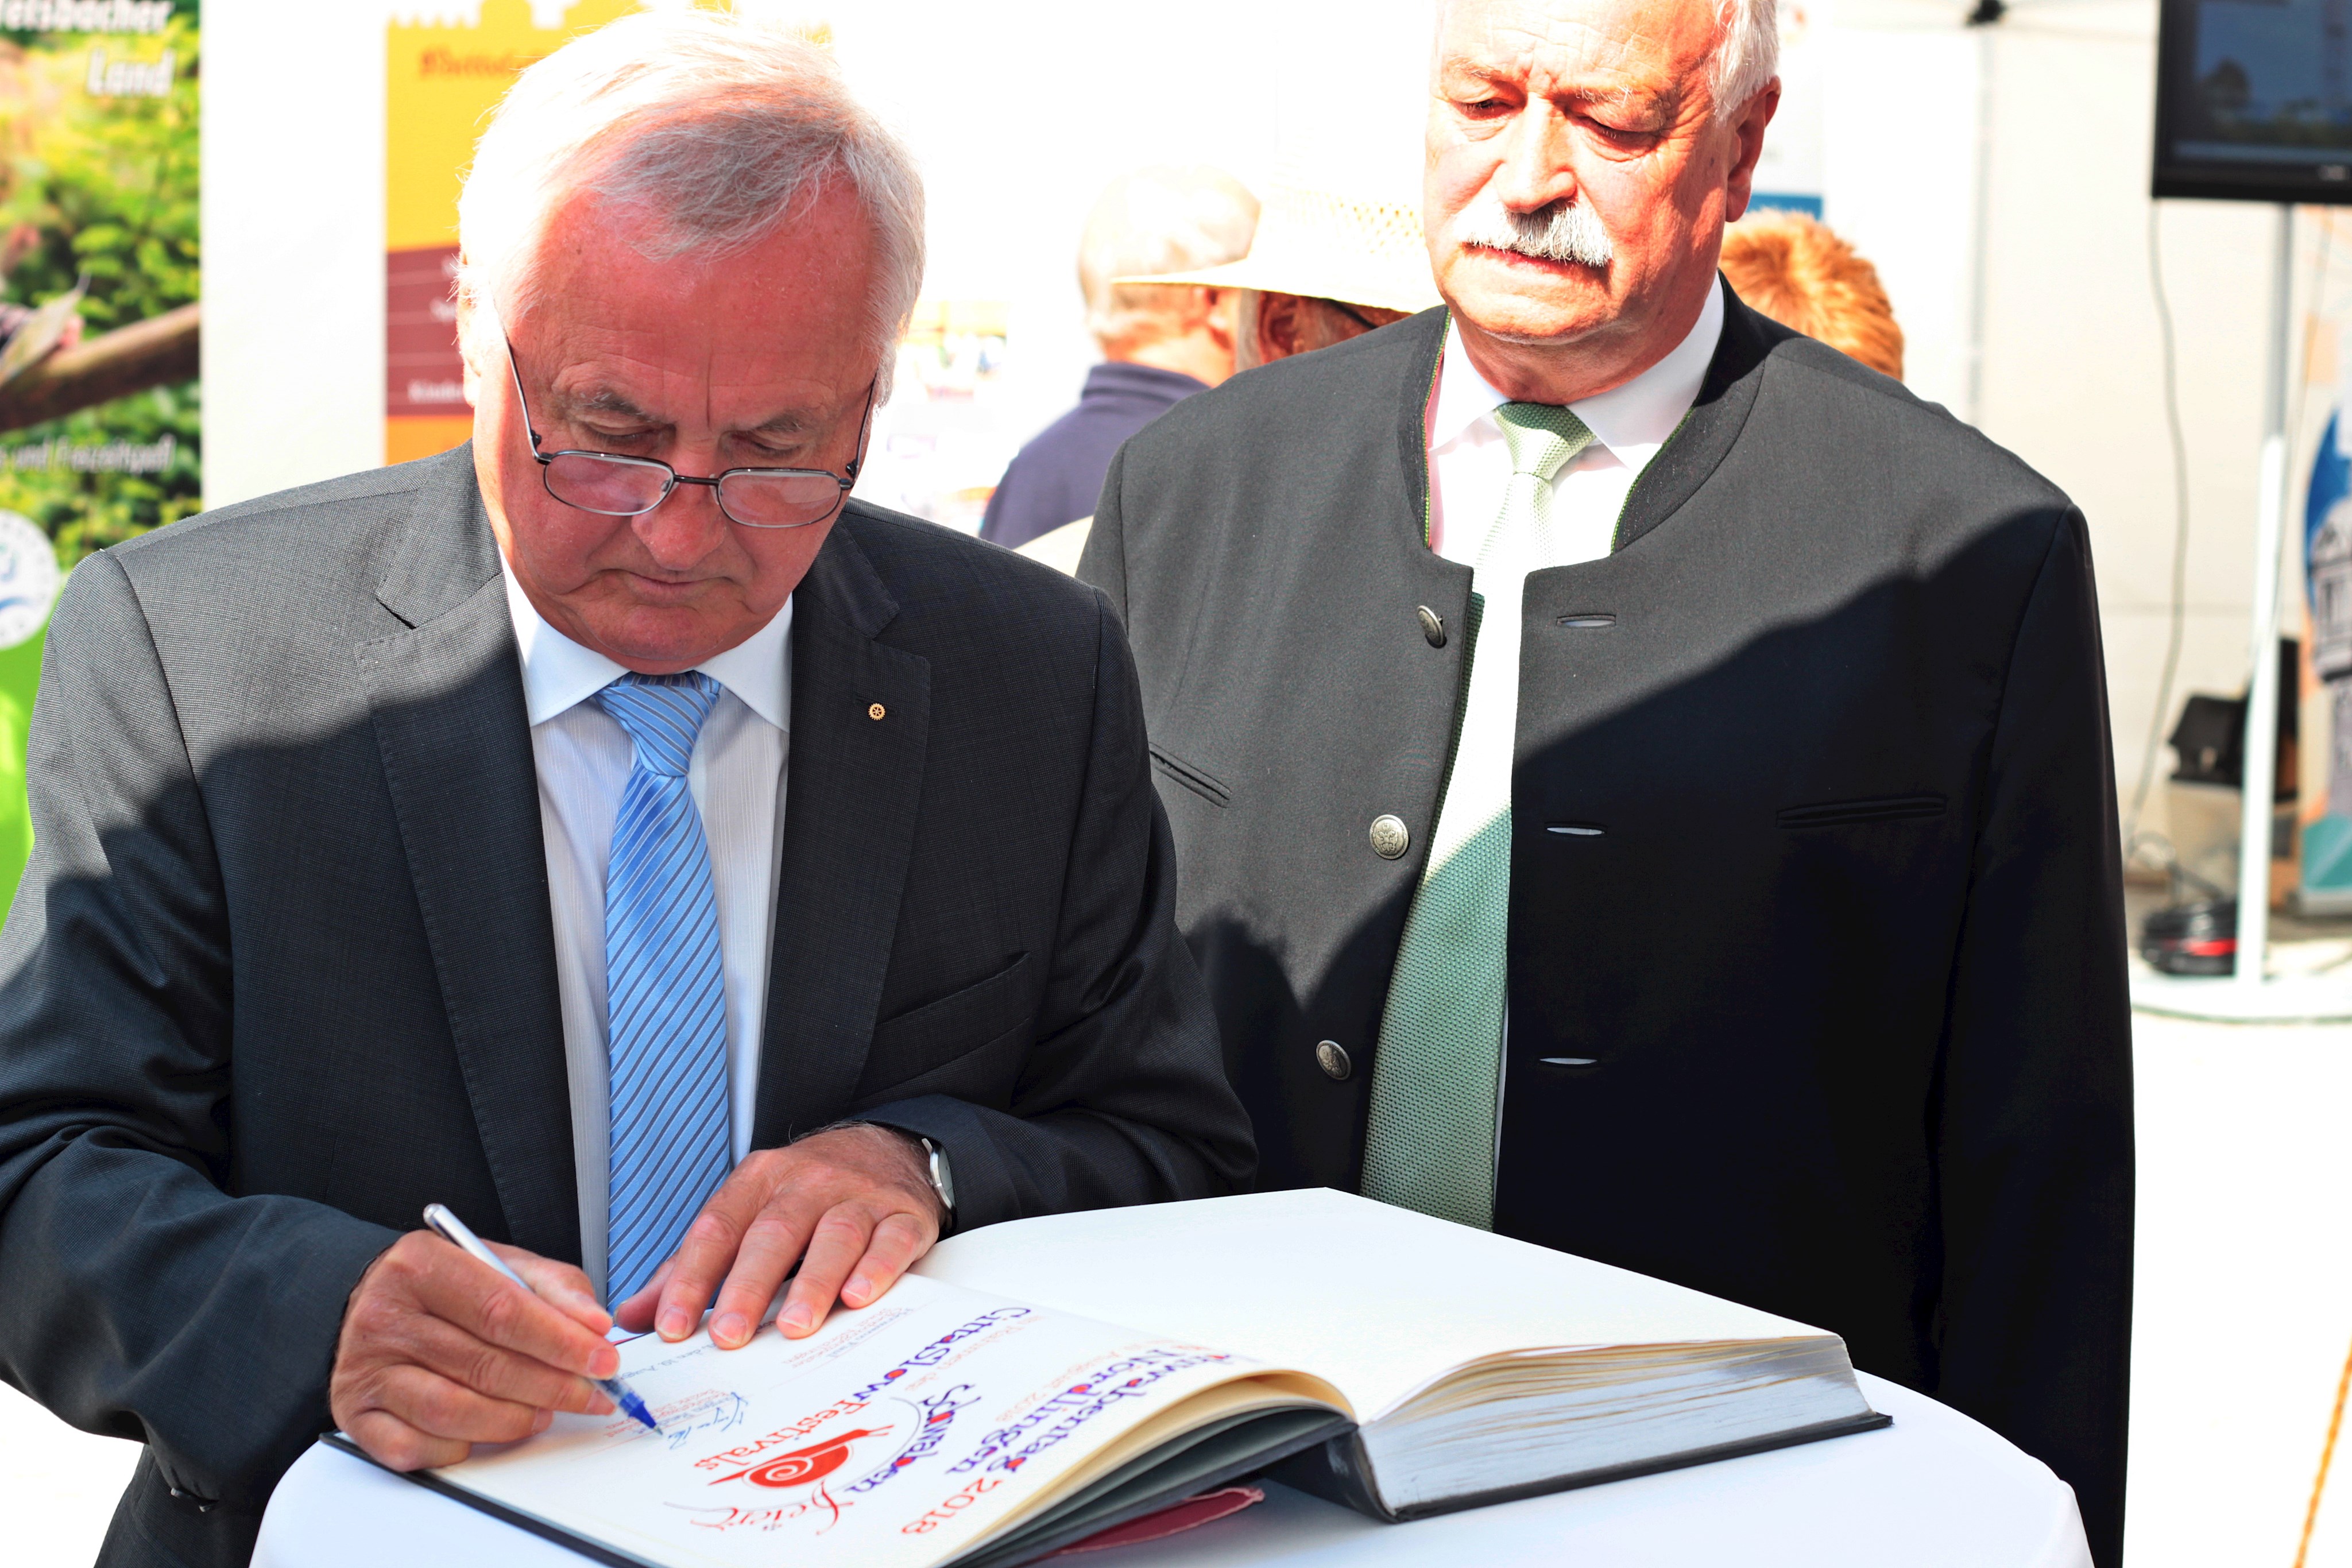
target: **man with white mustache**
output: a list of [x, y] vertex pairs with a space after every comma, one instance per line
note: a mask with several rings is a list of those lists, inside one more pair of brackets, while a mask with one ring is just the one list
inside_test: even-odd
[[1590, 208], [1573, 200], [1554, 203], [1538, 212], [1520, 214], [1508, 209], [1491, 185], [1483, 189], [1455, 220], [1454, 235], [1457, 244], [1512, 252], [1536, 259], [1606, 268], [1614, 257], [1606, 228]]
[[2084, 517], [2059, 490], [1938, 407], [1742, 305], [1717, 272], [1724, 225], [1741, 214], [1778, 95], [1774, 0], [1453, 0], [1439, 26], [1426, 146], [1423, 222], [1444, 307], [1322, 351], [1244, 372], [1135, 436], [1110, 469], [1080, 573], [1107, 592], [1130, 635], [1181, 872], [1178, 915], [1219, 1009], [1228, 1066], [1255, 1122], [1264, 1186], [1334, 1186], [1672, 1280], [1836, 1331], [1862, 1366], [1944, 1399], [2011, 1438], [2073, 1484], [2101, 1568], [2120, 1559], [2132, 1219], [2132, 1129], [2119, 861], [2096, 608]]

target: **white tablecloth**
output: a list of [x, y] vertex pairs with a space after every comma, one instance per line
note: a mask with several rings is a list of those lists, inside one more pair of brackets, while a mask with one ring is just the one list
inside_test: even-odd
[[[1722, 1462], [1402, 1524], [1387, 1525], [1275, 1485], [1263, 1503], [1228, 1519], [1161, 1542], [1066, 1559], [1072, 1568], [1357, 1568], [1454, 1563], [1483, 1568], [2088, 1568], [2089, 1559], [2073, 1494], [2048, 1469], [1965, 1416], [1902, 1387], [1865, 1375], [1861, 1379], [1873, 1406], [1895, 1417], [1893, 1427]], [[584, 1558], [327, 1447], [316, 1446], [287, 1474], [268, 1508], [254, 1568], [579, 1568]]]

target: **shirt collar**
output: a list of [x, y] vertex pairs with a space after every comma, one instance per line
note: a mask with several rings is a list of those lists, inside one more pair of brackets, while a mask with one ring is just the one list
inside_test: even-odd
[[[1721, 287], [1711, 287], [1694, 328], [1672, 351], [1633, 379], [1610, 391], [1568, 405], [1593, 433], [1597, 442], [1631, 468], [1641, 469], [1672, 434], [1694, 402], [1718, 343], [1724, 319]], [[1479, 374], [1449, 322], [1436, 400], [1430, 422], [1429, 446], [1433, 451], [1449, 444], [1508, 400]]]
[[[573, 707], [628, 672], [604, 654], [583, 647], [546, 622], [527, 597], [501, 553], [501, 573], [520, 657], [529, 722], [535, 727]], [[697, 665], [774, 728], [788, 731], [789, 636], [793, 607], [789, 597], [778, 614], [744, 642]]]

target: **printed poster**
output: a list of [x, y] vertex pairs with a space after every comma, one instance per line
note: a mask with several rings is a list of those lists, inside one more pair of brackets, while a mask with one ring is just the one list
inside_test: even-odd
[[2329, 420], [2314, 461], [2305, 500], [2305, 551], [2307, 628], [2302, 662], [2305, 745], [2317, 743], [2316, 769], [2305, 763], [2301, 786], [2298, 909], [2310, 915], [2352, 912], [2352, 424], [2340, 403]]
[[0, 0], [0, 895], [12, 895], [31, 846], [24, 785], [25, 740], [47, 619], [65, 571], [89, 553], [200, 510], [199, 288], [199, 0]]
[[470, 438], [471, 412], [463, 396], [463, 366], [457, 344], [452, 291], [457, 251], [457, 210], [463, 177], [488, 117], [522, 70], [574, 36], [638, 9], [635, 0], [583, 0], [570, 5], [541, 0], [481, 0], [473, 24], [449, 17], [446, 5], [396, 6], [387, 33], [386, 312], [385, 462], [398, 463], [446, 450]]

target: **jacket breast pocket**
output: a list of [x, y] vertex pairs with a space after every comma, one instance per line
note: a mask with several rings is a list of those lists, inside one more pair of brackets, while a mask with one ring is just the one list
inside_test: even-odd
[[1230, 805], [1231, 792], [1227, 785], [1208, 771], [1178, 757], [1154, 742], [1149, 748], [1153, 765], [1161, 774], [1216, 806], [1223, 807]]
[[1945, 797], [1935, 793], [1868, 798], [1786, 808], [1777, 812], [1777, 824], [1785, 831], [1800, 831], [1853, 824], [1940, 818], [1948, 808]]
[[1027, 1026], [1034, 1010], [1028, 974], [1028, 954], [1018, 954], [994, 974], [941, 998], [902, 1013], [877, 1026], [856, 1094], [858, 1099], [931, 1071], [992, 1044]]

